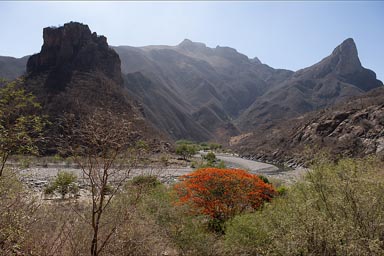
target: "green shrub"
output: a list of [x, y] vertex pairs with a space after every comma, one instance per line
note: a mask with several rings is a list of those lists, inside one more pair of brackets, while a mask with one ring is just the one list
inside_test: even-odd
[[45, 189], [45, 194], [50, 195], [48, 194], [53, 194], [56, 192], [60, 194], [62, 198], [63, 200], [67, 194], [77, 195], [77, 194], [79, 190], [77, 183], [76, 185], [77, 180], [77, 176], [73, 173], [64, 171], [59, 171], [54, 181], [49, 184]]
[[209, 146], [210, 150], [217, 150], [222, 148], [222, 145], [215, 143], [210, 143]]
[[223, 248], [227, 255], [263, 255], [267, 254], [268, 250], [268, 246], [272, 243], [273, 238], [268, 226], [263, 226], [266, 224], [263, 220], [264, 216], [262, 212], [255, 212], [257, 213], [241, 215], [236, 217], [227, 225], [226, 234], [224, 241], [224, 248]]
[[191, 157], [195, 154], [196, 154], [197, 150], [196, 146], [192, 144], [193, 145], [187, 144], [178, 144], [176, 148], [176, 154], [180, 155], [184, 160], [186, 160]]
[[161, 184], [162, 183], [158, 180], [157, 176], [151, 175], [141, 175], [134, 177], [131, 182], [134, 186], [154, 187], [155, 187]]
[[212, 152], [208, 152], [203, 158], [209, 162], [213, 162], [212, 163], [216, 161], [216, 155]]
[[207, 144], [209, 143], [204, 142], [199, 144], [201, 150], [205, 150], [205, 151], [210, 149], [209, 145]]
[[177, 142], [176, 140], [176, 145], [182, 145], [183, 144], [190, 145], [194, 144], [194, 142], [187, 140], [178, 140]]

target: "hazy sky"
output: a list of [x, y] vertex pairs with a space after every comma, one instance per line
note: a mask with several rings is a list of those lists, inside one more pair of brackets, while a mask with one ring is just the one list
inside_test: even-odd
[[344, 1], [336, 2], [330, 1], [286, 2], [274, 1], [270, 2], [248, 1], [175, 2], [35, 2], [0, 2], [0, 55], [18, 57], [39, 52], [42, 44], [42, 27], [61, 25], [70, 21], [78, 21], [89, 25], [91, 30], [106, 36], [110, 45], [121, 45], [142, 46], [152, 44], [177, 45], [185, 38], [204, 43], [209, 47], [230, 46], [252, 58], [256, 56], [263, 62], [275, 68], [283, 68], [295, 70], [314, 64], [331, 53], [333, 49], [345, 39], [351, 37], [356, 41], [360, 59], [365, 67], [372, 69], [377, 73], [379, 79], [384, 80], [384, 2], [380, 1]]

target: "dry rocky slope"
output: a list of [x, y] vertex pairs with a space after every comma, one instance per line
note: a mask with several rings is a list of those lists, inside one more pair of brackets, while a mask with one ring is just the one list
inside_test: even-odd
[[377, 88], [361, 96], [353, 98], [321, 110], [305, 114], [305, 115], [275, 124], [270, 130], [265, 127], [251, 133], [245, 134], [236, 140], [234, 137], [232, 141], [232, 146], [238, 151], [248, 158], [271, 162], [289, 163], [294, 165], [294, 163], [302, 163], [311, 158], [313, 153], [319, 152], [319, 148], [328, 152], [333, 158], [344, 157], [361, 157], [369, 155], [377, 155], [384, 158], [384, 88]]
[[56, 148], [56, 138], [61, 132], [60, 122], [64, 114], [72, 114], [79, 118], [90, 113], [97, 108], [102, 108], [116, 115], [123, 115], [130, 118], [135, 139], [144, 139], [159, 146], [164, 137], [145, 120], [139, 107], [124, 87], [120, 68], [121, 64], [118, 54], [108, 46], [106, 37], [92, 33], [87, 25], [72, 22], [58, 28], [54, 27], [45, 28], [43, 32], [44, 43], [40, 53], [32, 55], [27, 62], [27, 73], [25, 77], [25, 88], [33, 93], [42, 104], [44, 114], [48, 115], [52, 124], [49, 133], [51, 139], [49, 147]]
[[285, 70], [276, 70], [260, 63], [257, 59], [251, 60], [246, 56], [229, 47], [208, 48], [202, 43], [196, 43], [187, 39], [176, 46], [158, 46], [136, 47], [122, 46], [114, 48], [119, 54], [122, 61], [122, 70], [125, 75], [127, 88], [143, 102], [143, 106], [149, 118], [158, 126], [167, 131], [173, 138], [186, 138], [194, 140], [200, 140], [221, 139], [238, 134], [239, 130], [234, 126], [233, 121], [240, 113], [253, 103], [255, 98], [265, 93], [270, 85], [282, 81], [293, 72]]
[[347, 39], [333, 51], [331, 55], [314, 65], [296, 72], [274, 69], [260, 62], [257, 58], [251, 59], [229, 47], [210, 48], [201, 43], [197, 43], [186, 39], [177, 46], [115, 47], [122, 61], [122, 70], [125, 75], [127, 88], [143, 102], [143, 106], [149, 118], [159, 127], [167, 131], [175, 138], [189, 138], [197, 140], [214, 139], [218, 140], [256, 129], [265, 124], [270, 125], [276, 121], [286, 119], [329, 106], [349, 97], [356, 96], [383, 85], [377, 78], [373, 71], [363, 68], [358, 57], [356, 46], [352, 39]]
[[[352, 39], [345, 40], [327, 57], [312, 66], [296, 72], [269, 67], [256, 58], [251, 59], [232, 48], [219, 46], [211, 48], [202, 43], [193, 42], [187, 39], [175, 46], [152, 46], [140, 47], [120, 46], [109, 49], [106, 39], [81, 28], [75, 23], [69, 23], [60, 28], [44, 28], [44, 43], [40, 55], [33, 55], [28, 62], [28, 75], [30, 88], [38, 88], [34, 92], [43, 94], [47, 106], [52, 113], [60, 110], [63, 94], [72, 93], [75, 97], [78, 93], [77, 89], [90, 96], [81, 98], [90, 100], [98, 96], [91, 93], [97, 90], [91, 87], [106, 81], [118, 85], [111, 97], [104, 100], [105, 104], [110, 104], [111, 99], [118, 98], [124, 103], [118, 105], [122, 110], [128, 100], [127, 109], [135, 101], [140, 103], [133, 109], [139, 109], [153, 125], [174, 139], [189, 139], [197, 141], [215, 140], [221, 142], [227, 142], [230, 137], [270, 127], [282, 120], [297, 117], [305, 113], [328, 107], [350, 97], [362, 95], [368, 91], [383, 86], [373, 71], [363, 68], [358, 57], [356, 45]], [[71, 27], [71, 33], [63, 33]], [[38, 80], [37, 85], [33, 85]], [[129, 98], [125, 100], [119, 98]]]

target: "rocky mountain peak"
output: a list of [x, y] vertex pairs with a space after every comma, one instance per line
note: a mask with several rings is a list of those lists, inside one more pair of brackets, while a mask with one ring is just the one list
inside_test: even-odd
[[331, 55], [332, 61], [335, 65], [335, 69], [339, 74], [344, 75], [351, 74], [357, 71], [360, 71], [362, 67], [359, 59], [356, 45], [353, 39], [352, 38], [348, 38], [335, 48]]
[[88, 26], [77, 22], [69, 22], [60, 27], [48, 27], [43, 29], [43, 36], [44, 42], [40, 53], [31, 56], [27, 63], [27, 72], [32, 75], [38, 75], [47, 71], [54, 80], [45, 86], [58, 88], [65, 88], [65, 84], [71, 76], [74, 71], [88, 72], [99, 71], [119, 84], [122, 83], [120, 64], [120, 59], [117, 53], [108, 46], [106, 37], [97, 35], [96, 32], [92, 33]]
[[188, 39], [185, 39], [177, 46], [183, 49], [191, 51], [199, 49], [205, 49], [206, 47], [207, 46], [203, 43], [198, 42], [194, 42]]
[[262, 63], [258, 57], [254, 57], [253, 59], [250, 59], [251, 62], [257, 64], [262, 64]]
[[335, 48], [332, 54], [335, 55], [339, 54], [342, 55], [352, 56], [357, 57], [358, 53], [357, 52], [357, 48], [355, 43], [353, 39], [351, 38], [346, 38], [341, 44]]

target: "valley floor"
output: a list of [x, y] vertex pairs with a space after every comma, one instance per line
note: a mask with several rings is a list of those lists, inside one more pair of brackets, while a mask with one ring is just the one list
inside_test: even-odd
[[[260, 174], [270, 178], [277, 179], [286, 184], [293, 184], [305, 171], [304, 167], [291, 170], [283, 170], [274, 165], [251, 160], [244, 159], [233, 155], [216, 153], [217, 159], [224, 161], [225, 165], [230, 168], [237, 168], [247, 170], [254, 174]], [[28, 167], [20, 169], [23, 181], [36, 190], [41, 190], [56, 176], [59, 171], [63, 171], [72, 172], [78, 176], [80, 183], [83, 183], [82, 170], [75, 165], [70, 165], [63, 163], [56, 163], [54, 164], [47, 164], [44, 166], [40, 166], [32, 165]], [[178, 177], [192, 172], [194, 169], [188, 166], [168, 167], [158, 165], [154, 165], [143, 168], [135, 168], [130, 171], [130, 176], [133, 177], [143, 175], [152, 175], [156, 176], [164, 183], [171, 184], [177, 181]], [[200, 154], [204, 154], [202, 151]]]

